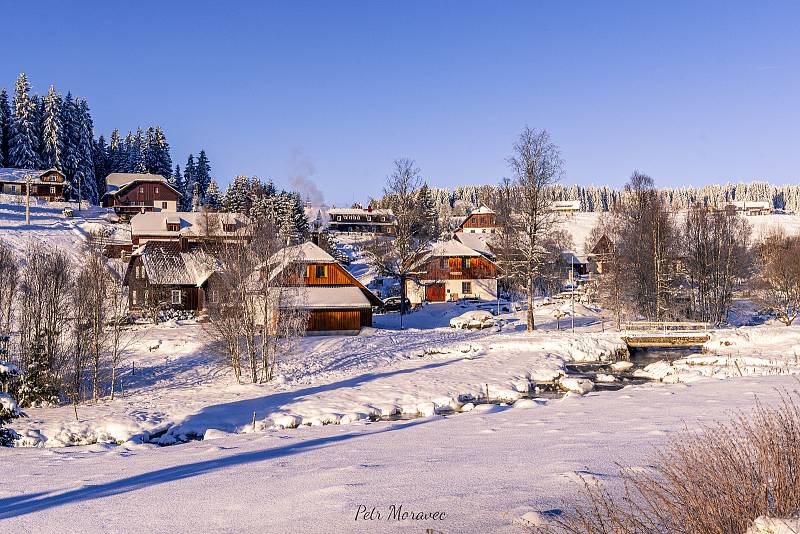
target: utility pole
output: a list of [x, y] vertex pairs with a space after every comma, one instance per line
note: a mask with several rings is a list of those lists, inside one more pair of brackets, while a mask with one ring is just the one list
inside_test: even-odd
[[26, 225], [30, 225], [30, 198], [31, 178], [31, 174], [27, 172], [25, 176], [26, 184]]
[[575, 286], [574, 263], [575, 258], [573, 254], [571, 261], [571, 304], [572, 308], [571, 319], [571, 330], [574, 334], [574, 330], [575, 302]]

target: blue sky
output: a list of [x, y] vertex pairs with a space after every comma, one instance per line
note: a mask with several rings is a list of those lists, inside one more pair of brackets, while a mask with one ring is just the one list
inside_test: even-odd
[[175, 160], [183, 164], [189, 152], [206, 148], [219, 183], [228, 183], [235, 174], [257, 175], [289, 188], [292, 175], [309, 175], [329, 203], [342, 206], [378, 193], [395, 157], [414, 157], [430, 186], [495, 183], [509, 172], [505, 161], [515, 136], [524, 125], [548, 129], [566, 159], [564, 183], [622, 185], [635, 168], [651, 174], [659, 185], [683, 185], [757, 179], [781, 183], [798, 181], [800, 164], [800, 40], [797, 35], [800, 3], [758, 2], [208, 2], [38, 2], [0, 1], [0, 16], [13, 22], [4, 24], [0, 85], [11, 89], [17, 73], [25, 71], [37, 92], [45, 92], [50, 83], [88, 99], [98, 133], [159, 123], [167, 133]]

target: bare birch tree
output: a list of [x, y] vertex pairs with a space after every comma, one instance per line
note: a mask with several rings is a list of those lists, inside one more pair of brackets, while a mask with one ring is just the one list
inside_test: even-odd
[[520, 219], [519, 252], [518, 268], [522, 272], [527, 302], [526, 324], [529, 332], [535, 330], [534, 303], [536, 283], [546, 251], [543, 241], [546, 235], [552, 230], [556, 215], [551, 209], [551, 199], [547, 190], [559, 181], [563, 173], [563, 161], [558, 147], [552, 142], [547, 130], [535, 130], [526, 126], [518, 137], [513, 147], [513, 154], [507, 160], [514, 176], [514, 182], [518, 196], [518, 214]]

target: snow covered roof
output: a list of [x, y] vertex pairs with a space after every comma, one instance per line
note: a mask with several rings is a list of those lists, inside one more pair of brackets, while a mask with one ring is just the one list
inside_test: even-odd
[[63, 173], [54, 168], [43, 170], [8, 168], [0, 168], [0, 182], [8, 182], [25, 183], [28, 175], [30, 175], [33, 183], [42, 183], [41, 177], [48, 173], [57, 173], [63, 177]]
[[491, 234], [477, 233], [471, 233], [457, 232], [454, 238], [466, 246], [488, 257], [494, 257], [494, 255], [490, 249], [488, 242]]
[[[213, 236], [220, 237], [240, 235], [242, 230], [246, 228], [249, 221], [245, 215], [239, 213], [217, 212], [179, 212], [175, 213], [161, 212], [148, 212], [136, 214], [131, 220], [131, 233], [135, 236], [161, 236], [174, 237]], [[179, 228], [176, 232], [167, 229], [167, 222], [171, 224], [179, 224]]]
[[181, 192], [176, 189], [166, 178], [161, 175], [155, 174], [133, 173], [112, 173], [107, 176], [106, 181], [106, 191], [104, 195], [114, 196], [129, 187], [141, 182], [161, 182], [167, 187], [175, 192], [180, 196], [182, 196]]
[[166, 183], [168, 183], [167, 179], [163, 176], [158, 174], [142, 173], [111, 173], [106, 178], [106, 182], [107, 186], [112, 186], [116, 188], [121, 188], [122, 186], [135, 181], [160, 181]]
[[562, 200], [560, 201], [554, 201], [551, 206], [552, 209], [557, 211], [562, 210], [571, 210], [580, 211], [580, 200]]
[[214, 258], [201, 251], [181, 252], [176, 244], [150, 241], [132, 253], [132, 256], [140, 256], [145, 269], [149, 283], [155, 285], [179, 285], [201, 287], [216, 270], [218, 263]]
[[286, 307], [300, 307], [308, 309], [333, 309], [362, 308], [369, 309], [372, 305], [369, 300], [365, 295], [361, 288], [354, 286], [326, 287], [321, 286], [305, 286], [298, 287], [285, 304]]
[[768, 210], [772, 208], [771, 202], [767, 201], [752, 201], [749, 200], [745, 201], [734, 201], [732, 204], [735, 208], [740, 209]]
[[497, 213], [484, 205], [481, 205], [480, 207], [470, 212], [470, 215], [475, 214], [493, 214]]
[[479, 252], [454, 239], [444, 242], [438, 242], [434, 244], [431, 250], [426, 257], [473, 257], [482, 256]]

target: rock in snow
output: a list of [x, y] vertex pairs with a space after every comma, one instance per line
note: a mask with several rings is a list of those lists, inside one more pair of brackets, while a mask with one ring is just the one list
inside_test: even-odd
[[561, 377], [558, 382], [561, 388], [565, 390], [583, 395], [593, 390], [594, 384], [588, 379], [565, 377]]

